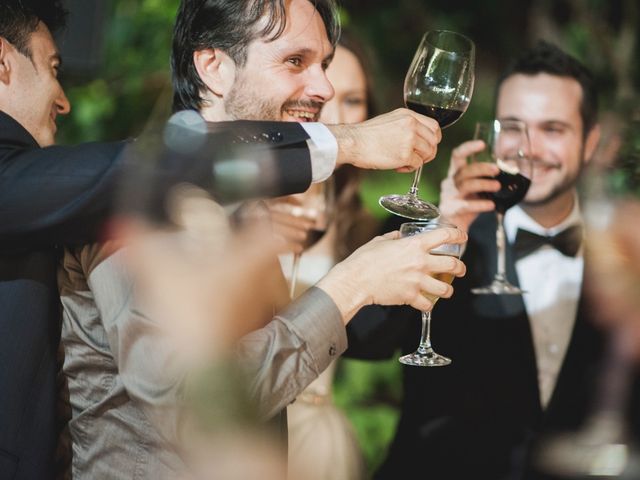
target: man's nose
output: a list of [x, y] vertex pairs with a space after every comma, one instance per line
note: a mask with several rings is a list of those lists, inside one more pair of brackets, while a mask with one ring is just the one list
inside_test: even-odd
[[65, 115], [70, 112], [71, 106], [69, 101], [66, 95], [62, 89], [55, 101], [55, 104], [57, 109], [57, 113], [61, 115]]
[[543, 149], [542, 140], [538, 134], [530, 129], [529, 132], [529, 150], [528, 154], [529, 158], [533, 160], [542, 158], [543, 154]]
[[309, 70], [309, 81], [306, 90], [307, 95], [311, 98], [318, 101], [327, 102], [334, 96], [334, 90], [332, 85], [328, 79], [325, 71], [322, 67], [318, 66]]

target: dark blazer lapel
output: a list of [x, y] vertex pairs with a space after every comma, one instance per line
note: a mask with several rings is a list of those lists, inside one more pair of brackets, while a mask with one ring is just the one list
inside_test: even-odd
[[[512, 362], [512, 369], [526, 376], [524, 383], [531, 394], [532, 403], [531, 407], [540, 414], [541, 410], [536, 358], [529, 318], [521, 295], [471, 295], [472, 308], [480, 317], [495, 319], [504, 335], [505, 361]], [[496, 271], [497, 259], [496, 236], [496, 218], [494, 214], [482, 214], [472, 226], [477, 250], [473, 264], [467, 266], [471, 278], [472, 287], [489, 284]], [[515, 285], [520, 285], [515, 266], [511, 245], [507, 243], [506, 252], [506, 264], [507, 278]], [[478, 273], [474, 271], [477, 267]]]

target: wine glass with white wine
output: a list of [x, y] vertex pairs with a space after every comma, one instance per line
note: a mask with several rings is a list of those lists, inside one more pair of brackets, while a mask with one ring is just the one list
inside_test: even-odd
[[[399, 361], [405, 365], [427, 367], [444, 366], [451, 363], [451, 359], [448, 358], [435, 352], [432, 346], [431, 341], [430, 329], [431, 325], [431, 310], [421, 312], [422, 325], [420, 342], [417, 350], [413, 353], [401, 357]], [[432, 231], [442, 228], [457, 228], [453, 225], [438, 221], [433, 221], [429, 222], [412, 222], [401, 224], [400, 233], [402, 237], [407, 237]], [[462, 246], [459, 244], [443, 244], [429, 252], [432, 255], [441, 255], [452, 256], [456, 258], [460, 258]], [[434, 275], [435, 279], [451, 284], [455, 276], [450, 273], [439, 273]], [[440, 297], [424, 293], [424, 296], [428, 298], [434, 306]]]

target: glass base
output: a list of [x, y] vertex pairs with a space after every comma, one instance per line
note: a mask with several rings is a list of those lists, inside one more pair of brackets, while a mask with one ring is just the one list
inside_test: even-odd
[[405, 195], [393, 194], [380, 197], [379, 204], [388, 211], [396, 215], [414, 220], [423, 221], [432, 220], [440, 216], [440, 210], [434, 205], [421, 199], [414, 195], [408, 194]]
[[411, 354], [405, 355], [399, 358], [400, 363], [411, 366], [430, 367], [446, 366], [452, 363], [452, 360], [437, 353], [430, 348], [423, 353], [417, 351]]
[[506, 281], [494, 280], [490, 285], [471, 289], [472, 294], [483, 294], [506, 295], [520, 295], [527, 292], [514, 285], [513, 285]]

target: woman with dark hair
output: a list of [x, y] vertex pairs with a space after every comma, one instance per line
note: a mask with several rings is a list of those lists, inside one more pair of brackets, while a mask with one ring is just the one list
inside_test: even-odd
[[[306, 389], [288, 409], [289, 433], [289, 463], [292, 478], [304, 478], [310, 480], [356, 480], [365, 477], [363, 457], [352, 428], [344, 413], [332, 403], [332, 385], [336, 366], [334, 362], [323, 374]], [[357, 248], [375, 236], [379, 226], [364, 208], [359, 193], [361, 172], [356, 168], [340, 167], [334, 174], [335, 194], [335, 213], [334, 219], [323, 239], [301, 255], [297, 279], [296, 295], [320, 279], [334, 265], [345, 258]], [[329, 124], [338, 124], [362, 122], [373, 115], [371, 85], [362, 50], [351, 38], [343, 35], [327, 74], [335, 90], [335, 97], [324, 106], [320, 120]], [[285, 273], [291, 271], [289, 258], [284, 258], [283, 263]]]

